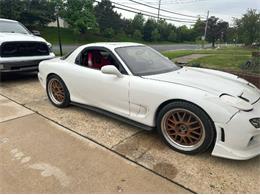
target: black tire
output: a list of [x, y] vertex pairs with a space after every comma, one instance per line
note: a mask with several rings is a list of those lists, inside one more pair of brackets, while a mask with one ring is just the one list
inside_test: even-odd
[[[49, 99], [53, 105], [59, 108], [64, 108], [69, 106], [70, 104], [70, 94], [65, 84], [61, 78], [59, 76], [55, 75], [52, 75], [47, 78], [46, 89], [47, 94]], [[53, 95], [54, 93], [52, 89], [53, 88], [52, 86], [54, 82], [57, 83], [59, 83], [60, 87], [60, 89], [62, 89], [63, 94], [62, 98], [57, 98]]]
[[159, 111], [156, 123], [158, 132], [163, 141], [174, 150], [178, 152], [191, 155], [205, 152], [210, 149], [215, 139], [215, 128], [213, 123], [209, 116], [199, 107], [191, 103], [183, 101], [177, 101], [168, 104]]

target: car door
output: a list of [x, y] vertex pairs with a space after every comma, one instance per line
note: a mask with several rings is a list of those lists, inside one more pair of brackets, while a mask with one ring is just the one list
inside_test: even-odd
[[[71, 70], [68, 76], [72, 78], [70, 82], [71, 87], [73, 87], [73, 91], [77, 94], [75, 98], [78, 103], [80, 103], [92, 106], [99, 108], [118, 114], [122, 116], [129, 116], [129, 102], [128, 98], [129, 88], [129, 77], [126, 73], [120, 78], [114, 75], [103, 74], [100, 69], [95, 69], [84, 66], [76, 62], [73, 65], [73, 70]], [[101, 49], [110, 52], [112, 56], [113, 53], [104, 48], [86, 48], [85, 50]]]

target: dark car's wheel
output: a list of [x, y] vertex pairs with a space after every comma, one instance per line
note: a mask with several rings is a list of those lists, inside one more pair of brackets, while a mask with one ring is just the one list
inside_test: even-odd
[[214, 140], [215, 136], [215, 129], [213, 123], [207, 114], [203, 110], [196, 106], [190, 103], [181, 101], [170, 103], [161, 109], [158, 115], [157, 120], [157, 128], [160, 135], [165, 142], [173, 149], [179, 152], [187, 154], [195, 154], [204, 152], [208, 150], [212, 144]]
[[70, 97], [69, 92], [65, 84], [62, 80], [61, 78], [56, 75], [50, 75], [47, 80], [47, 84], [46, 88], [48, 97], [52, 104], [60, 108], [64, 108], [70, 105]]

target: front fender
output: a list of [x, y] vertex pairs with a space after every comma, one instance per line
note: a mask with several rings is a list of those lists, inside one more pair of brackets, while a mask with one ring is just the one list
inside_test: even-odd
[[155, 126], [156, 114], [163, 104], [172, 101], [181, 100], [193, 103], [205, 111], [209, 116], [213, 122], [222, 123], [227, 123], [239, 110], [233, 107], [232, 107], [221, 101], [218, 94], [212, 94], [206, 91], [188, 86], [183, 85], [164, 82], [160, 82], [148, 79], [133, 77], [130, 83], [130, 105], [140, 105], [141, 107], [146, 108], [146, 114], [141, 116], [133, 116], [133, 119], [150, 126]]

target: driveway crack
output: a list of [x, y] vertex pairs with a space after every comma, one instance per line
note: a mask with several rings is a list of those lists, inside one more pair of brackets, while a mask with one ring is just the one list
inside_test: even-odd
[[127, 137], [121, 140], [116, 144], [111, 147], [111, 149], [115, 149], [116, 147], [124, 142], [129, 139], [130, 139], [135, 136], [141, 133], [144, 133], [142, 132], [144, 131], [140, 130], [130, 136]]

